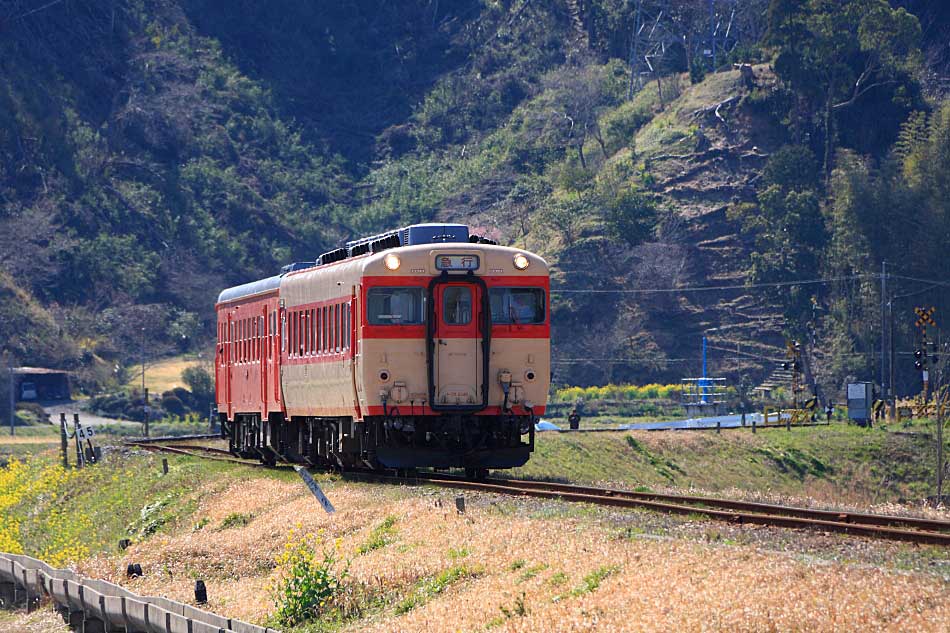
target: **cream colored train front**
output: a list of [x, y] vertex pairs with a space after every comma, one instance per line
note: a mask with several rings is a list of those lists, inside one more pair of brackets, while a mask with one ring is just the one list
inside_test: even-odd
[[[419, 225], [348, 243], [345, 247], [322, 255], [316, 265], [284, 274], [279, 281], [279, 411], [263, 411], [259, 430], [251, 434], [251, 444], [259, 440], [264, 450], [316, 464], [385, 466], [390, 468], [463, 467], [474, 473], [523, 465], [533, 449], [535, 419], [544, 412], [550, 377], [550, 292], [548, 267], [541, 257], [471, 236], [464, 225]], [[239, 439], [233, 446], [236, 452], [262, 452], [261, 447], [242, 445]], [[247, 429], [233, 428], [235, 438], [248, 437]], [[240, 415], [230, 425], [241, 427]]]

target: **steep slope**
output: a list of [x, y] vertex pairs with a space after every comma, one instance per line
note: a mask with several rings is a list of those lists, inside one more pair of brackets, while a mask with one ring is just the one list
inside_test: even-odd
[[[557, 380], [575, 383], [618, 381], [672, 380], [700, 374], [702, 336], [709, 336], [711, 370], [733, 376], [749, 372], [754, 380], [766, 375], [783, 349], [781, 309], [744, 287], [752, 242], [725, 213], [732, 204], [755, 200], [755, 184], [769, 154], [783, 144], [785, 132], [768, 108], [777, 81], [767, 66], [755, 66], [751, 79], [737, 70], [713, 74], [694, 86], [680, 76], [664, 80], [662, 105], [655, 84], [647, 85], [634, 100], [596, 111], [601, 137], [584, 140], [586, 170], [569, 147], [555, 153], [545, 131], [531, 127], [560, 101], [553, 87], [518, 108], [508, 122], [442, 176], [451, 183], [437, 218], [469, 222], [543, 253], [555, 265], [554, 327]], [[614, 226], [602, 205], [610, 201], [604, 190], [633, 191], [651, 197], [658, 211], [654, 229], [634, 243]], [[560, 215], [545, 207], [559, 196], [591, 196], [592, 204], [578, 204]], [[541, 176], [533, 175], [524, 156], [535, 151], [553, 154]], [[664, 292], [674, 287], [733, 286], [729, 290]], [[535, 187], [554, 186], [539, 199], [523, 191]], [[605, 81], [609, 84], [614, 71], [608, 64]]]

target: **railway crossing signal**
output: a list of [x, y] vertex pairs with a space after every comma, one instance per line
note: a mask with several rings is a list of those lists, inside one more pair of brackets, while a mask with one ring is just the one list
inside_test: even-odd
[[936, 322], [933, 318], [933, 314], [936, 312], [935, 307], [932, 306], [928, 308], [915, 307], [915, 312], [918, 318], [915, 323], [916, 327], [924, 329], [928, 326], [936, 327]]
[[928, 341], [927, 332], [928, 327], [937, 328], [937, 323], [934, 317], [936, 309], [933, 305], [927, 308], [918, 306], [914, 310], [917, 317], [914, 325], [921, 331], [914, 351], [915, 369], [922, 372], [923, 386], [923, 403], [926, 404], [928, 400], [929, 377], [929, 368], [937, 365], [936, 341]]

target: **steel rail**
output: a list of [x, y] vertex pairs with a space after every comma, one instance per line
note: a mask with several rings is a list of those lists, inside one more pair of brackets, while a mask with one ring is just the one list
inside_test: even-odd
[[254, 467], [265, 467], [265, 464], [258, 461], [248, 459], [244, 459], [233, 456], [230, 452], [210, 447], [190, 446], [186, 447], [155, 443], [145, 443], [137, 441], [126, 441], [125, 445], [141, 448], [148, 451], [163, 452], [212, 460], [223, 461]]
[[[397, 476], [384, 472], [356, 470], [342, 474], [389, 483], [404, 484], [425, 483], [450, 488], [526, 497], [533, 497], [625, 508], [641, 508], [681, 515], [698, 515], [727, 522], [797, 529], [808, 529], [893, 540], [950, 547], [950, 522], [930, 519], [803, 508], [781, 505], [697, 496], [633, 491], [548, 482], [492, 478], [478, 481], [440, 473], [419, 473], [409, 476]], [[152, 451], [161, 451], [188, 456], [230, 462], [248, 466], [265, 467], [261, 462], [233, 457], [228, 451], [212, 447], [176, 445], [127, 441], [126, 444]]]
[[[734, 510], [767, 514], [771, 514], [837, 522], [896, 527], [907, 527], [920, 530], [940, 532], [950, 532], [950, 521], [913, 517], [818, 509], [693, 495], [684, 495], [606, 488], [600, 488], [555, 482], [493, 478], [486, 482], [501, 485], [510, 485], [523, 488], [560, 491], [572, 493], [623, 497], [621, 498], [684, 503], [715, 509]], [[433, 477], [460, 480], [461, 478], [438, 474]]]
[[[519, 496], [527, 496], [626, 508], [645, 508], [674, 514], [699, 515], [729, 522], [791, 528], [807, 528], [856, 535], [926, 544], [950, 546], [950, 533], [898, 527], [888, 524], [853, 523], [842, 520], [831, 520], [824, 514], [811, 514], [810, 510], [802, 508], [788, 508], [799, 511], [798, 515], [776, 513], [771, 511], [789, 507], [758, 504], [762, 511], [718, 509], [709, 506], [711, 498], [669, 495], [667, 500], [658, 500], [628, 496], [619, 491], [558, 484], [546, 487], [545, 483], [495, 479], [484, 481], [475, 481], [437, 476], [420, 475], [419, 479], [446, 487]], [[950, 528], [943, 522], [936, 522], [944, 529]], [[831, 512], [830, 515], [848, 514]], [[740, 505], [746, 502], [733, 502]]]
[[192, 440], [222, 439], [221, 433], [215, 434], [202, 434], [175, 436], [165, 436], [146, 438], [130, 438], [126, 440], [126, 444], [151, 444], [167, 442], [176, 442]]

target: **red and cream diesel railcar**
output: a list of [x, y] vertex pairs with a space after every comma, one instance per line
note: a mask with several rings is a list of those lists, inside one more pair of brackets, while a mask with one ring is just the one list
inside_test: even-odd
[[282, 459], [332, 467], [463, 467], [474, 473], [524, 464], [534, 446], [534, 419], [544, 412], [550, 377], [550, 293], [548, 268], [541, 257], [472, 236], [465, 225], [422, 224], [353, 242], [321, 256], [316, 263], [290, 265], [280, 275], [222, 291], [217, 303], [216, 391], [219, 415], [233, 452], [270, 461]]

